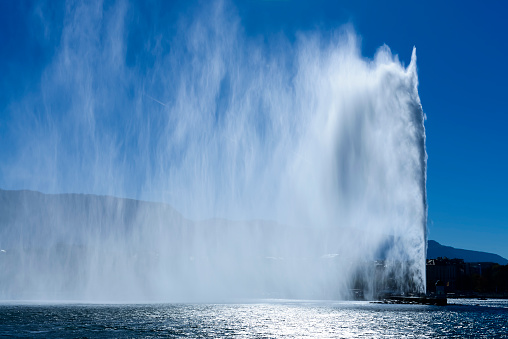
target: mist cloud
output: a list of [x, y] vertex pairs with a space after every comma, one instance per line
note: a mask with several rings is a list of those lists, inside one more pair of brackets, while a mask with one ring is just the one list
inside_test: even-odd
[[[325, 37], [319, 32], [299, 32], [294, 39], [281, 36], [255, 38], [246, 36], [239, 16], [229, 2], [204, 3], [199, 9], [190, 8], [172, 23], [156, 19], [143, 30], [140, 25], [156, 16], [157, 8], [147, 13], [139, 10], [140, 4], [126, 2], [69, 2], [65, 6], [62, 23], [43, 20], [46, 32], [62, 31], [51, 62], [44, 69], [37, 90], [9, 106], [12, 131], [10, 142], [16, 146], [16, 156], [1, 164], [4, 189], [24, 188], [50, 193], [67, 192], [109, 195], [169, 203], [190, 219], [225, 218], [240, 220], [267, 219], [295, 227], [330, 230], [340, 235], [334, 240], [344, 256], [355, 262], [373, 259], [380, 246], [392, 237], [391, 257], [407, 261], [420, 280], [424, 271], [426, 210], [425, 183], [426, 164], [424, 118], [417, 90], [416, 54], [405, 68], [387, 46], [381, 46], [372, 60], [362, 56], [358, 36], [350, 26], [338, 28], [335, 33]], [[323, 240], [297, 237], [291, 246], [300, 246], [302, 253], [310, 255], [327, 254]], [[349, 271], [343, 265], [343, 272], [332, 271], [325, 280], [347, 275]], [[302, 277], [290, 269], [287, 280]], [[228, 279], [235, 279], [234, 272], [224, 271]], [[206, 237], [194, 240], [206, 247]], [[153, 271], [154, 276], [171, 274]], [[40, 18], [48, 15], [42, 8]]]

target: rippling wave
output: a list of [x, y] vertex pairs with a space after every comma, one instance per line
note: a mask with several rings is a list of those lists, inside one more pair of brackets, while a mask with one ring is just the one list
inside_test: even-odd
[[508, 338], [508, 300], [455, 300], [453, 305], [444, 307], [417, 305], [390, 305], [355, 302], [277, 301], [235, 304], [164, 304], [142, 305], [71, 305], [67, 304], [53, 305], [12, 305], [6, 304], [0, 305], [0, 336], [83, 337], [220, 337], [232, 336], [243, 338], [321, 338], [411, 337], [433, 338], [441, 336], [452, 337], [489, 337]]

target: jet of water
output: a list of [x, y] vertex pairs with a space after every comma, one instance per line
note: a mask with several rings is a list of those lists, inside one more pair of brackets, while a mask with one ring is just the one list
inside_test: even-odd
[[[357, 284], [372, 297], [378, 289], [373, 283], [381, 273], [385, 288], [425, 292], [426, 218], [426, 163], [424, 117], [419, 98], [415, 48], [409, 65], [405, 67], [386, 45], [379, 48], [372, 60], [362, 56], [357, 36], [350, 27], [340, 27], [332, 34], [301, 32], [293, 39], [279, 36], [262, 39], [246, 36], [239, 16], [227, 3], [215, 2], [180, 18], [176, 24], [157, 22], [148, 30], [135, 15], [136, 5], [120, 1], [109, 7], [98, 3], [78, 2], [66, 7], [60, 42], [42, 76], [38, 91], [9, 106], [13, 128], [10, 138], [17, 146], [17, 155], [0, 166], [6, 188], [25, 188], [50, 193], [76, 192], [95, 195], [40, 195], [35, 193], [2, 191], [4, 202], [13, 206], [2, 221], [0, 263], [9, 274], [0, 283], [0, 298], [173, 301], [257, 297], [346, 298]], [[118, 196], [162, 203], [143, 202], [111, 197]]]

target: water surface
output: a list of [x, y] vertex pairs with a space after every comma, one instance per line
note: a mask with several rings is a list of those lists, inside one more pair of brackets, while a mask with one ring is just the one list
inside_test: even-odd
[[493, 300], [481, 301], [472, 300], [451, 300], [452, 305], [444, 307], [421, 305], [391, 305], [362, 302], [270, 301], [236, 304], [152, 304], [148, 305], [62, 304], [0, 303], [0, 336], [30, 337], [195, 337], [286, 338], [333, 338], [402, 337], [489, 337], [508, 338], [508, 300]]

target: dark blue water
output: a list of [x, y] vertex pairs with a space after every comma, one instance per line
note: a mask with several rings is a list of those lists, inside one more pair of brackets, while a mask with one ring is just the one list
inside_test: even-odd
[[458, 300], [452, 302], [462, 304], [443, 307], [419, 305], [389, 305], [364, 302], [304, 302], [282, 301], [236, 304], [165, 304], [131, 305], [63, 304], [24, 304], [0, 303], [0, 336], [4, 337], [121, 337], [223, 337], [230, 336], [244, 338], [328, 338], [411, 337], [463, 337], [508, 338], [508, 300]]

